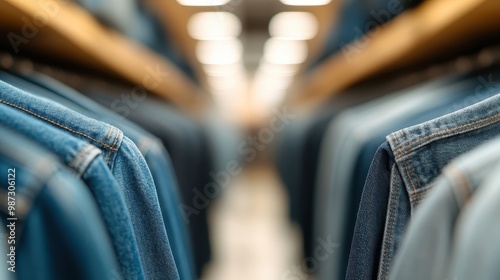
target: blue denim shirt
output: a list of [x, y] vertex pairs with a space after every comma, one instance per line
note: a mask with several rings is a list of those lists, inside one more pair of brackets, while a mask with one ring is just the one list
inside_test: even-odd
[[76, 172], [88, 186], [95, 198], [112, 239], [121, 269], [125, 279], [143, 279], [143, 271], [135, 236], [129, 212], [119, 185], [114, 179], [100, 154], [99, 150], [93, 146], [39, 120], [6, 105], [0, 103], [0, 122], [5, 125], [25, 135], [34, 141], [45, 147], [61, 158], [63, 162]]
[[2, 262], [1, 268], [13, 279], [48, 279], [122, 279], [106, 228], [92, 196], [85, 185], [71, 172], [61, 165], [54, 155], [10, 129], [0, 125], [0, 164], [1, 175], [0, 216], [2, 218], [2, 240], [7, 240], [5, 234], [11, 235], [11, 229], [6, 226], [12, 222], [6, 219], [12, 217], [7, 210], [7, 191], [11, 191], [7, 178], [14, 178], [15, 208], [15, 239], [10, 239], [7, 253], [12, 254], [9, 246], [15, 246], [15, 274], [7, 270], [13, 263]]
[[28, 74], [16, 74], [17, 76], [0, 71], [0, 78], [16, 87], [57, 102], [84, 115], [104, 121], [118, 128], [135, 143], [144, 157], [153, 177], [163, 217], [173, 254], [181, 279], [194, 279], [194, 268], [191, 244], [189, 242], [189, 232], [182, 218], [178, 205], [180, 205], [180, 196], [177, 183], [168, 154], [160, 140], [138, 126], [119, 116], [72, 89], [49, 77], [35, 72]]
[[[173, 257], [163, 221], [154, 183], [150, 172], [144, 159], [132, 141], [123, 135], [119, 129], [84, 116], [51, 101], [36, 97], [0, 81], [0, 103], [11, 106], [40, 119], [73, 135], [89, 142], [102, 150], [104, 159], [123, 192], [130, 215], [146, 278], [157, 278], [178, 279], [179, 275]], [[160, 263], [164, 264], [160, 266], [156, 264]]]
[[[453, 161], [444, 168], [442, 175], [435, 180], [435, 190], [430, 191], [428, 200], [423, 202], [414, 216], [409, 226], [403, 242], [398, 252], [389, 279], [446, 279], [452, 258], [454, 244], [461, 248], [461, 242], [455, 242], [455, 234], [463, 231], [454, 229], [462, 225], [456, 222], [462, 212], [470, 202], [477, 189], [481, 187], [493, 171], [497, 169], [500, 164], [500, 139], [496, 138], [492, 142], [485, 144]], [[464, 279], [485, 279], [469, 272], [470, 277], [464, 277], [465, 274], [456, 275]], [[483, 231], [488, 231], [484, 224], [480, 226]], [[473, 263], [475, 259], [471, 257], [468, 261]]]
[[[466, 280], [467, 279], [496, 279], [500, 273], [500, 267], [497, 262], [500, 256], [500, 244], [497, 239], [500, 233], [500, 225], [498, 221], [500, 191], [499, 185], [500, 179], [500, 166], [497, 164], [483, 181], [481, 187], [475, 193], [459, 218], [455, 232], [454, 255], [451, 265], [448, 279]], [[489, 151], [498, 155], [498, 144], [495, 150]]]

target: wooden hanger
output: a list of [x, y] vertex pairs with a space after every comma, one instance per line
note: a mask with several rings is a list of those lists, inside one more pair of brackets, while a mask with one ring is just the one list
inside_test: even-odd
[[113, 77], [144, 88], [153, 93], [163, 97], [174, 104], [189, 111], [198, 113], [206, 103], [200, 89], [172, 64], [164, 58], [135, 43], [114, 31], [105, 27], [98, 22], [87, 12], [78, 6], [67, 1], [45, 0], [30, 1], [20, 0], [0, 0], [0, 31], [2, 44], [17, 54], [33, 54], [39, 56], [48, 57]]
[[334, 55], [302, 80], [296, 88], [295, 94], [290, 97], [292, 104], [304, 106], [318, 104], [351, 86], [378, 74], [407, 69], [413, 66], [445, 57], [452, 57], [459, 54], [473, 45], [479, 45], [498, 36], [500, 29], [500, 0], [430, 0], [423, 3], [418, 7], [406, 12], [382, 27], [371, 36], [367, 35], [359, 41], [346, 46], [338, 53]]

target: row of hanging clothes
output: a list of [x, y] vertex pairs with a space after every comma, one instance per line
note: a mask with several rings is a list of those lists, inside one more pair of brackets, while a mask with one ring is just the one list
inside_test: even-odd
[[297, 85], [288, 103], [303, 116], [288, 125], [277, 141], [274, 151], [276, 164], [290, 201], [290, 219], [301, 228], [304, 257], [296, 270], [287, 272], [284, 279], [424, 279], [497, 279], [499, 274], [497, 262], [500, 252], [497, 238], [500, 222], [495, 214], [498, 210], [500, 115], [500, 54], [497, 16], [500, 11], [500, 4], [494, 1], [355, 1], [344, 1], [324, 51], [305, 75], [306, 79]]
[[198, 279], [211, 258], [211, 250], [207, 211], [212, 198], [203, 195], [205, 186], [215, 179], [209, 174], [233, 156], [228, 148], [239, 138], [238, 130], [223, 121], [212, 111], [193, 71], [171, 42], [157, 10], [141, 1], [19, 1], [1, 0], [0, 4], [1, 40], [0, 67], [0, 142], [2, 239], [0, 279]]

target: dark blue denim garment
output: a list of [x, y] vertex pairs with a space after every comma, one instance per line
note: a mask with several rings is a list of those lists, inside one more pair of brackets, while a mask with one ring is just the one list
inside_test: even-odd
[[[482, 224], [474, 221], [478, 226], [474, 227], [470, 225], [464, 227], [464, 220], [473, 219], [468, 212], [469, 205], [483, 202], [474, 197], [487, 182], [493, 173], [500, 165], [500, 137], [493, 140], [454, 160], [443, 169], [443, 173], [434, 181], [435, 189], [428, 193], [428, 198], [420, 206], [409, 225], [406, 233], [391, 270], [390, 279], [447, 279], [453, 256], [462, 255], [459, 259], [470, 258], [467, 265], [460, 260], [460, 269], [462, 273], [455, 276], [462, 279], [489, 279], [488, 273], [480, 273], [479, 268], [489, 259], [482, 256], [487, 251], [493, 252], [498, 251], [489, 249], [490, 245], [482, 238], [474, 242], [477, 246], [471, 247], [469, 242], [461, 242], [464, 231], [468, 234], [472, 228], [478, 229], [482, 232], [490, 231], [489, 223]], [[458, 254], [454, 253], [455, 249], [462, 248], [465, 243], [468, 248]], [[470, 270], [466, 270], [461, 267], [468, 266]], [[481, 233], [480, 235], [486, 237], [490, 235]], [[476, 221], [483, 219], [475, 217]], [[500, 181], [496, 181], [497, 186]]]
[[[456, 137], [451, 137], [430, 142], [425, 141], [423, 145], [409, 152], [408, 157], [396, 154], [396, 150], [399, 154], [407, 148], [399, 150], [392, 145], [400, 146], [402, 142], [409, 143], [400, 137], [413, 137], [417, 139], [427, 137], [422, 131], [428, 131], [426, 125], [440, 125], [444, 121], [449, 127], [454, 127], [454, 123], [466, 122], [463, 114], [475, 114], [478, 118], [493, 111], [480, 107], [482, 104], [489, 108], [487, 99], [475, 106], [457, 112], [429, 122], [391, 134], [387, 139], [391, 145], [391, 151], [395, 152], [394, 164], [391, 168], [390, 184], [382, 184], [376, 180], [366, 182], [361, 202], [349, 261], [348, 274], [348, 279], [369, 279], [377, 277], [381, 279], [386, 279], [393, 258], [405, 231], [407, 223], [416, 206], [423, 198], [426, 192], [432, 188], [431, 181], [439, 174], [442, 167], [455, 157], [470, 150], [495, 136], [494, 129], [494, 123], [481, 129], [477, 128], [476, 134], [463, 133]], [[370, 193], [377, 191], [382, 192], [390, 191], [390, 197], [386, 198], [389, 202], [385, 205], [379, 204], [377, 209], [370, 205]], [[378, 225], [372, 222], [368, 216], [363, 216], [363, 211], [374, 212], [387, 212], [387, 218], [384, 223]], [[415, 170], [415, 165], [420, 169], [404, 174], [402, 170]], [[463, 104], [455, 104], [462, 107], [472, 100], [465, 100]], [[370, 235], [370, 231], [379, 233], [383, 229], [383, 235], [377, 234]], [[368, 236], [379, 241], [371, 240], [367, 242]], [[378, 244], [366, 247], [366, 243]], [[376, 164], [369, 169], [377, 169]], [[450, 146], [456, 147], [452, 149], [446, 148]], [[416, 129], [411, 131], [407, 129]], [[474, 113], [475, 109], [479, 110]]]
[[4, 72], [0, 71], [0, 78], [14, 86], [27, 91], [32, 92], [39, 96], [47, 98], [85, 115], [105, 122], [117, 127], [136, 144], [147, 162], [154, 180], [164, 221], [172, 250], [181, 279], [194, 279], [194, 268], [191, 244], [189, 242], [189, 235], [186, 225], [182, 220], [181, 214], [177, 205], [180, 205], [180, 196], [177, 184], [168, 153], [158, 139], [134, 124], [112, 112], [79, 93], [51, 78], [34, 72], [28, 75], [21, 74], [17, 77]]
[[100, 151], [92, 145], [76, 138], [65, 132], [49, 125], [40, 120], [4, 104], [0, 104], [0, 122], [14, 130], [25, 135], [54, 153], [84, 181], [94, 196], [111, 237], [121, 270], [125, 279], [143, 279], [143, 271], [135, 236], [129, 212], [119, 186], [100, 155]]
[[[1, 198], [0, 216], [2, 220], [2, 240], [7, 240], [5, 234], [10, 235], [10, 229], [6, 226], [13, 222], [6, 219], [15, 217], [15, 239], [6, 244], [9, 249], [6, 253], [11, 254], [9, 246], [15, 246], [15, 273], [8, 271], [9, 264], [2, 262], [0, 267], [9, 274], [11, 279], [31, 280], [74, 279], [122, 279], [109, 236], [96, 204], [87, 187], [76, 175], [65, 168], [51, 153], [12, 130], [0, 125], [0, 178]], [[15, 178], [15, 196], [15, 215], [11, 216], [7, 208], [9, 187], [8, 178]], [[75, 164], [78, 168], [85, 169], [89, 161], [81, 161]], [[8, 171], [15, 168], [13, 172]]]
[[[89, 118], [51, 101], [37, 97], [4, 83], [0, 81], [0, 102], [18, 109], [66, 131], [73, 135], [89, 142], [102, 150], [104, 159], [116, 180], [122, 189], [131, 218], [140, 254], [145, 275], [152, 278], [163, 277], [170, 279], [175, 279], [179, 278], [163, 221], [154, 183], [146, 163], [144, 159], [133, 142], [122, 134], [119, 129], [104, 123]], [[162, 266], [155, 265], [159, 262]]]
[[[378, 264], [378, 256], [372, 252], [380, 252], [381, 248], [381, 242], [384, 232], [384, 227], [379, 225], [384, 225], [386, 220], [386, 210], [389, 200], [389, 188], [386, 187], [391, 184], [391, 175], [394, 163], [392, 153], [388, 143], [384, 143], [378, 149], [374, 157], [366, 179], [365, 187], [362, 193], [360, 206], [357, 214], [355, 230], [351, 246], [351, 253], [349, 257], [349, 262], [346, 275], [346, 279], [376, 279], [378, 266], [371, 264]], [[361, 268], [353, 272], [352, 267]]]

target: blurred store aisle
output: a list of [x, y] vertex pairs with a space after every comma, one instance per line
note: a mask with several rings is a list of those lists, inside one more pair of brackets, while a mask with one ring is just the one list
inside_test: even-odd
[[288, 205], [284, 190], [277, 177], [275, 168], [266, 163], [258, 163], [248, 168], [229, 186], [224, 194], [211, 210], [210, 221], [213, 239], [214, 261], [206, 268], [204, 280], [249, 279], [271, 280], [282, 279], [286, 272], [291, 269], [300, 257], [300, 237], [297, 230], [290, 223], [288, 217]]

